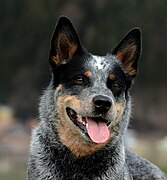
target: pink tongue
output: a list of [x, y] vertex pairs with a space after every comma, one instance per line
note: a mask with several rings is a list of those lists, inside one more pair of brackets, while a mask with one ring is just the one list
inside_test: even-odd
[[99, 122], [93, 120], [90, 118], [86, 118], [87, 124], [88, 122], [87, 130], [89, 135], [93, 142], [98, 143], [105, 143], [109, 138], [109, 131], [107, 126], [105, 122], [101, 121], [97, 121]]

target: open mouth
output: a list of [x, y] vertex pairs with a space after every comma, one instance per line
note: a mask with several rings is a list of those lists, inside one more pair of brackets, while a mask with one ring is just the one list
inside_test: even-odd
[[104, 143], [108, 140], [110, 135], [108, 126], [110, 125], [110, 122], [105, 119], [104, 120], [101, 116], [97, 117], [83, 117], [75, 112], [72, 108], [67, 107], [66, 110], [67, 114], [69, 118], [84, 134], [88, 135], [88, 136], [93, 142], [98, 143]]

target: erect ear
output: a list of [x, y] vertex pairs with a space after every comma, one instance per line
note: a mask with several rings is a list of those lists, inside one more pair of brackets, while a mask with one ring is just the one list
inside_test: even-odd
[[49, 57], [49, 62], [52, 67], [56, 66], [68, 61], [73, 56], [76, 54], [79, 49], [81, 49], [81, 45], [77, 34], [71, 22], [67, 17], [63, 16], [61, 16], [58, 21], [54, 32], [52, 38], [51, 43], [51, 47]]
[[118, 60], [122, 63], [126, 73], [133, 78], [136, 76], [137, 72], [138, 61], [140, 57], [141, 49], [141, 30], [138, 28], [134, 28], [120, 41], [114, 50], [112, 54], [116, 56]]

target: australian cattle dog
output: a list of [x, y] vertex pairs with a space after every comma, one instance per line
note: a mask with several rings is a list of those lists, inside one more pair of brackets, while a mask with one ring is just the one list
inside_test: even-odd
[[33, 130], [28, 167], [28, 180], [167, 180], [166, 175], [157, 167], [148, 161], [133, 153], [125, 148], [123, 140], [123, 136], [128, 126], [131, 113], [131, 103], [130, 90], [137, 73], [138, 61], [140, 57], [141, 49], [141, 32], [139, 28], [132, 29], [118, 44], [113, 51], [103, 56], [93, 55], [86, 50], [81, 43], [75, 29], [70, 20], [62, 15], [59, 19], [52, 37], [49, 58], [49, 63], [51, 68], [52, 76], [51, 82], [41, 98], [39, 106], [39, 125]]

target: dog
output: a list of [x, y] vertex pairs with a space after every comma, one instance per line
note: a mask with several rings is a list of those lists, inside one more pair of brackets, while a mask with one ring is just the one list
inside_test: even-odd
[[167, 180], [166, 175], [157, 167], [148, 161], [133, 153], [124, 146], [123, 136], [128, 126], [131, 113], [131, 101], [130, 90], [137, 73], [138, 62], [141, 52], [141, 30], [137, 28], [132, 29], [118, 44], [112, 52], [104, 56], [93, 55], [86, 50], [81, 43], [74, 27], [70, 20], [66, 16], [61, 16], [58, 21], [52, 37], [49, 59], [52, 75], [51, 81], [41, 98], [39, 106], [39, 125], [33, 130], [28, 166], [28, 180]]

